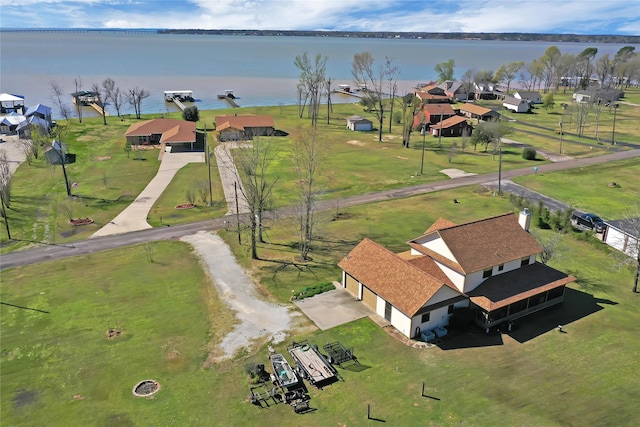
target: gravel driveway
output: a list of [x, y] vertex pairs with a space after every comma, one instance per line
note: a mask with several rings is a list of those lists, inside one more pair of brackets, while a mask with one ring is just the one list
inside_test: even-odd
[[181, 241], [191, 244], [207, 268], [208, 272], [221, 299], [235, 312], [235, 316], [239, 323], [234, 328], [223, 340], [220, 345], [223, 355], [217, 359], [224, 359], [232, 357], [241, 348], [251, 345], [253, 341], [266, 339], [274, 343], [283, 342], [294, 318], [301, 315], [285, 306], [265, 301], [259, 298], [252, 280], [237, 263], [230, 249], [218, 235], [203, 230], [195, 234], [182, 237]]

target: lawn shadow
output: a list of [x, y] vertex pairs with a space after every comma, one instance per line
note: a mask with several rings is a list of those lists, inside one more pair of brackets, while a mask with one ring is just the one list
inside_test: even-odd
[[590, 294], [570, 288], [566, 288], [565, 293], [564, 302], [560, 304], [530, 315], [516, 322], [516, 327], [510, 332], [505, 332], [515, 340], [521, 343], [524, 343], [545, 333], [558, 328], [559, 325], [565, 326], [601, 310], [604, 308], [601, 304], [613, 305], [618, 304], [613, 301], [595, 298]]
[[483, 331], [480, 328], [474, 327], [470, 330], [465, 332], [456, 333], [452, 331], [449, 336], [443, 338], [434, 343], [442, 350], [451, 350], [465, 348], [473, 348], [495, 346], [504, 345], [501, 334], [498, 332], [493, 330], [488, 334]]
[[359, 363], [355, 363], [346, 366], [342, 366], [341, 368], [348, 371], [353, 372], [361, 372], [370, 368], [371, 368], [371, 366], [365, 365]]

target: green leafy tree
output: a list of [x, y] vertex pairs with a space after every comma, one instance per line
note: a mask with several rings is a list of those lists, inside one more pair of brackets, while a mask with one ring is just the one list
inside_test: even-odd
[[497, 147], [500, 145], [501, 138], [513, 132], [513, 128], [508, 123], [499, 121], [489, 121], [485, 122], [482, 122], [476, 126], [471, 137], [471, 141], [474, 146], [474, 152], [478, 144], [486, 146], [484, 150], [486, 152], [490, 143]]
[[443, 82], [447, 80], [453, 80], [454, 76], [455, 60], [450, 58], [448, 61], [443, 62], [436, 65], [434, 69], [438, 74], [438, 81]]
[[183, 110], [182, 115], [183, 119], [187, 121], [195, 122], [199, 121], [199, 111], [197, 107], [198, 106], [188, 106]]
[[553, 92], [549, 92], [544, 96], [542, 106], [548, 113], [549, 108], [553, 108], [555, 104], [554, 98], [554, 94]]
[[517, 74], [526, 64], [522, 61], [516, 61], [505, 65], [501, 65], [494, 75], [494, 80], [498, 82], [505, 82], [507, 85], [507, 93], [509, 93], [511, 82], [516, 78]]

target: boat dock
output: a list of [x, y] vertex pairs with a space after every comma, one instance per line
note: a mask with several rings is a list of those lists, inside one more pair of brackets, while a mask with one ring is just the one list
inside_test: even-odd
[[88, 105], [99, 113], [100, 115], [109, 116], [109, 113], [105, 111], [103, 111], [103, 109], [101, 106], [94, 102], [92, 102], [88, 104]]
[[321, 355], [317, 349], [306, 342], [294, 343], [287, 348], [296, 364], [296, 369], [301, 373], [302, 377], [308, 381], [314, 386], [321, 383], [326, 384], [337, 380], [337, 374], [332, 365], [328, 362], [326, 358]]
[[191, 90], [174, 90], [172, 91], [164, 91], [164, 98], [166, 102], [173, 102], [182, 112], [186, 107], [182, 102], [194, 102], [193, 93]]
[[233, 90], [225, 90], [225, 94], [219, 94], [218, 93], [217, 98], [221, 100], [225, 100], [232, 108], [239, 108], [240, 106], [236, 103], [235, 99], [236, 99], [235, 95], [233, 94]]

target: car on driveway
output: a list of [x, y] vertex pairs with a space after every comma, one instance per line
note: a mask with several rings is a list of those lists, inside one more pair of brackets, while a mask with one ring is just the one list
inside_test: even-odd
[[604, 222], [600, 217], [595, 214], [591, 213], [574, 213], [571, 218], [571, 223], [574, 228], [587, 230], [596, 232], [597, 233], [603, 233], [606, 228], [606, 224]]

